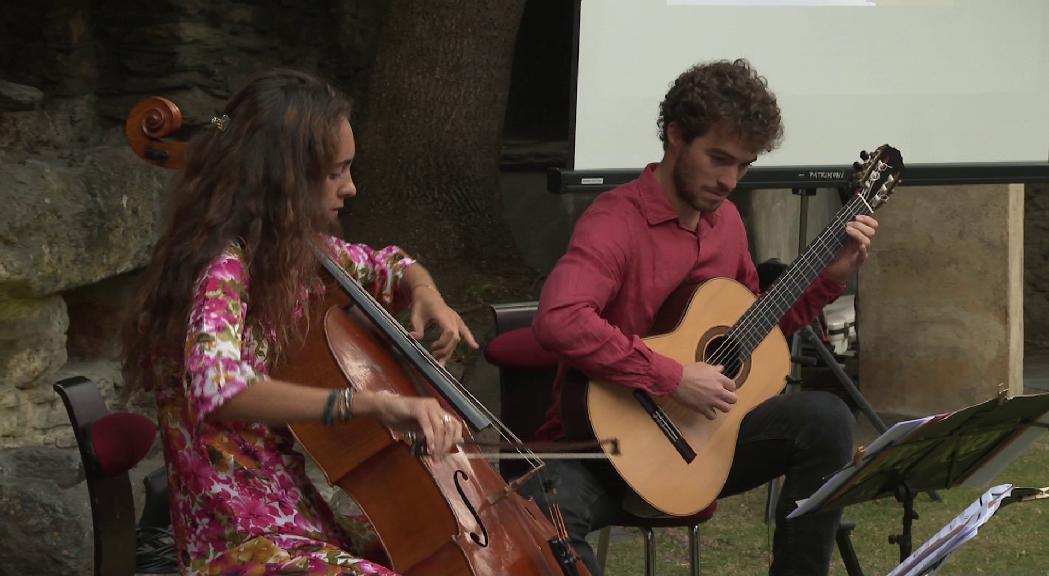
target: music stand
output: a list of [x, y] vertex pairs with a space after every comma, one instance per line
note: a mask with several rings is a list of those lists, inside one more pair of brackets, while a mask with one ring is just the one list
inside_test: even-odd
[[903, 504], [902, 532], [893, 539], [900, 549], [900, 562], [904, 561], [912, 552], [911, 527], [914, 517], [914, 498], [918, 492], [987, 482], [998, 473], [1047, 427], [1044, 417], [1049, 410], [1049, 393], [1006, 398], [1004, 394], [994, 399], [957, 411], [899, 423], [858, 453], [854, 462], [832, 477], [808, 499], [799, 502], [799, 506], [788, 518], [819, 510], [836, 508], [893, 495]]
[[[787, 389], [788, 393], [800, 388], [803, 381], [802, 366], [814, 367], [818, 365], [817, 360], [801, 354], [803, 341], [807, 341], [834, 375], [841, 387], [879, 433], [884, 433], [888, 428], [859, 390], [857, 386], [844, 370], [838, 360], [809, 324], [799, 329], [791, 336], [790, 343], [791, 369], [787, 379]], [[842, 521], [835, 537], [843, 563], [849, 576], [862, 576], [862, 572], [851, 541], [851, 532], [856, 524]], [[804, 253], [809, 242], [807, 230], [810, 198], [816, 195], [818, 189], [809, 187], [794, 187], [791, 192], [799, 197], [798, 255]], [[766, 503], [765, 520], [766, 524], [771, 524], [779, 494], [779, 477], [769, 481], [768, 495]], [[929, 492], [933, 499], [939, 501], [939, 495], [934, 492]], [[838, 190], [840, 196], [843, 190]]]
[[[801, 355], [801, 340], [804, 339], [817, 353], [838, 381], [850, 398], [863, 413], [879, 433], [884, 433], [888, 428], [859, 390], [857, 386], [845, 372], [838, 360], [812, 328], [809, 324], [796, 332], [792, 337], [791, 349], [792, 361], [797, 365], [816, 365]], [[814, 188], [793, 188], [792, 193], [800, 197], [799, 218], [798, 253], [802, 254], [808, 245], [807, 227], [810, 198], [818, 191]], [[791, 376], [800, 381], [800, 369], [799, 374]]]

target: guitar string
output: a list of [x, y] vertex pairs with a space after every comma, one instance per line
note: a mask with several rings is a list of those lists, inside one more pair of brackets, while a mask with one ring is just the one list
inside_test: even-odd
[[[743, 357], [748, 356], [767, 335], [807, 287], [818, 275], [829, 259], [833, 257], [834, 248], [840, 249], [844, 243], [829, 235], [817, 240], [804, 258], [783, 275], [783, 280], [772, 287], [759, 304], [745, 314], [733, 327], [729, 333], [729, 339], [736, 345], [724, 349], [721, 360], [729, 359], [726, 355], [736, 351]], [[828, 250], [828, 243], [832, 249]]]
[[757, 306], [738, 323], [732, 335], [746, 342], [747, 352], [752, 351], [804, 291], [818, 275], [845, 243], [847, 237], [843, 226], [858, 213], [850, 209], [842, 211], [834, 224], [824, 233], [817, 237], [800, 261], [783, 275], [783, 282], [769, 289], [764, 302]]
[[[777, 322], [796, 301], [796, 297], [784, 297], [781, 293], [788, 287], [798, 291], [798, 297], [818, 275], [826, 264], [811, 261], [820, 258], [827, 259], [832, 258], [848, 239], [842, 225], [860, 213], [871, 214], [871, 206], [863, 198], [869, 192], [869, 188], [859, 193], [837, 214], [833, 223], [811, 243], [801, 259], [780, 277], [752, 309], [748, 310], [730, 331], [728, 335], [729, 340], [744, 344], [740, 347], [741, 356], [745, 357], [762, 342]], [[890, 174], [877, 193], [883, 196], [895, 184], [894, 175]], [[733, 346], [718, 349], [717, 363], [730, 359], [728, 355], [733, 352]], [[768, 314], [769, 310], [778, 310], [775, 314]], [[809, 258], [813, 254], [816, 258]]]
[[[747, 353], [752, 352], [764, 339], [772, 328], [783, 316], [848, 240], [843, 224], [852, 219], [855, 215], [864, 213], [868, 215], [874, 213], [864, 197], [867, 191], [857, 195], [836, 217], [836, 221], [814, 240], [798, 264], [783, 274], [781, 282], [774, 283], [767, 293], [767, 303], [761, 302], [746, 313], [734, 327], [731, 335], [741, 339], [746, 338]], [[887, 192], [889, 182], [885, 183], [877, 193], [881, 194]], [[793, 289], [797, 295], [792, 297], [785, 287]], [[774, 314], [767, 314], [770, 309], [774, 310]]]
[[[815, 239], [797, 261], [777, 279], [766, 293], [754, 306], [744, 313], [743, 317], [729, 330], [726, 340], [743, 344], [746, 350], [739, 350], [742, 356], [748, 355], [761, 342], [777, 321], [770, 312], [778, 310], [785, 313], [796, 298], [789, 296], [790, 289], [803, 291], [818, 275], [826, 263], [820, 263], [818, 259], [832, 257], [835, 251], [845, 244], [840, 236], [845, 236], [844, 225], [862, 211], [856, 209], [864, 205], [855, 198], [837, 213], [833, 222]], [[730, 359], [733, 346], [720, 346], [708, 363], [715, 365]], [[806, 283], [806, 276], [813, 277]], [[769, 324], [766, 330], [762, 324]]]
[[[836, 214], [834, 222], [812, 241], [800, 259], [785, 272], [781, 276], [766, 293], [732, 328], [727, 335], [727, 341], [740, 343], [744, 345], [719, 347], [709, 363], [716, 365], [730, 359], [735, 347], [739, 347], [740, 357], [746, 357], [761, 343], [776, 324], [795, 302], [847, 240], [843, 225], [860, 213], [872, 214], [871, 207], [863, 197], [870, 192], [871, 185], [859, 193]], [[895, 185], [894, 174], [890, 174], [877, 193], [883, 195]], [[782, 294], [787, 286], [797, 292], [797, 298]], [[820, 258], [828, 261], [823, 263], [819, 262]], [[768, 314], [773, 309], [776, 314]]]
[[[898, 172], [889, 172], [891, 166], [884, 164], [882, 146], [868, 160], [869, 166], [882, 168], [877, 173], [888, 172], [887, 177], [869, 181], [863, 174], [870, 174], [870, 169], [860, 173], [861, 188], [835, 217], [835, 221], [809, 245], [813, 250], [807, 249], [797, 263], [789, 269], [781, 276], [782, 282], [777, 280], [766, 294], [771, 297], [761, 299], [733, 326], [730, 337], [747, 336], [747, 355], [764, 339], [772, 328], [794, 303], [797, 298], [781, 298], [780, 293], [785, 285], [792, 283], [794, 289], [799, 290], [798, 297], [818, 275], [826, 264], [816, 267], [805, 257], [821, 248], [825, 253], [816, 255], [825, 259], [832, 258], [847, 240], [843, 226], [838, 226], [850, 220], [856, 215], [864, 212], [863, 207], [867, 209], [867, 216], [875, 211], [865, 199], [875, 185], [882, 184], [876, 195], [885, 198], [898, 181]], [[780, 309], [770, 323], [766, 320], [767, 326], [750, 326], [753, 317], [766, 313], [768, 309], [776, 306]]]

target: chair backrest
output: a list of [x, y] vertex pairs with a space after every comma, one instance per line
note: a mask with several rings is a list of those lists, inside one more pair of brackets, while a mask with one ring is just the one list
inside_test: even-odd
[[136, 528], [133, 497], [129, 478], [125, 468], [112, 475], [106, 475], [95, 454], [91, 440], [91, 428], [97, 422], [107, 417], [110, 413], [96, 385], [92, 381], [82, 377], [72, 377], [56, 383], [54, 388], [63, 401], [72, 425], [84, 467], [89, 493], [93, 526], [95, 576], [132, 576], [135, 572]]
[[503, 303], [490, 305], [494, 320], [497, 335], [516, 329], [530, 326], [537, 309], [538, 301], [522, 301], [524, 302]]
[[[499, 369], [500, 391], [500, 419], [516, 436], [526, 441], [533, 439], [534, 432], [543, 422], [551, 401], [551, 386], [556, 374], [557, 359], [555, 355], [542, 349], [536, 341], [530, 327], [538, 303], [533, 301], [491, 305], [497, 334], [485, 348], [485, 358]], [[500, 464], [500, 470], [507, 479], [516, 477], [530, 469], [525, 462], [504, 459]]]

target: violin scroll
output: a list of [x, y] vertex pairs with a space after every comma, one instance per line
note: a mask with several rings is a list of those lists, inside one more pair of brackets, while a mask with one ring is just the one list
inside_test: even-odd
[[156, 166], [173, 169], [182, 168], [184, 161], [184, 142], [164, 142], [163, 138], [176, 133], [182, 128], [183, 119], [181, 110], [174, 102], [162, 97], [149, 97], [136, 104], [129, 113], [125, 125], [125, 135], [130, 146], [139, 157]]

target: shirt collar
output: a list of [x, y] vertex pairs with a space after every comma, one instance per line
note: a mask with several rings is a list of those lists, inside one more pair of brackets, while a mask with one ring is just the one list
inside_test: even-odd
[[[639, 179], [639, 191], [640, 209], [650, 227], [673, 220], [676, 221], [679, 216], [676, 210], [667, 198], [659, 181], [656, 177], [654, 171], [659, 163], [652, 163], [646, 166]], [[701, 214], [701, 219], [711, 226], [715, 225], [718, 221], [721, 210], [720, 207], [713, 212], [705, 212]]]

